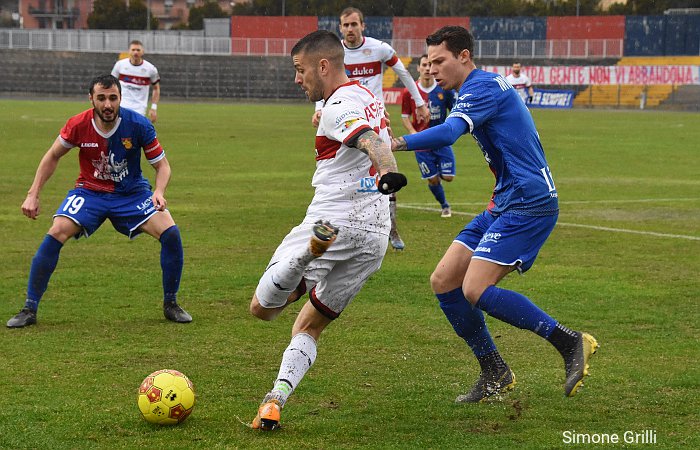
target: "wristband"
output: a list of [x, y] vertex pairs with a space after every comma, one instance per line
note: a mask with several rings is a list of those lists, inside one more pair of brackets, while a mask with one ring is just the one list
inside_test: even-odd
[[153, 111], [157, 110], [157, 104], [153, 103], [152, 105], [151, 103], [150, 109], [155, 110]]

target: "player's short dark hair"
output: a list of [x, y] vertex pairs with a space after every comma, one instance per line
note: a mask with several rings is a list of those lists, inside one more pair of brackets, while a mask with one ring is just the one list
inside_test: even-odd
[[343, 67], [344, 55], [344, 50], [340, 40], [336, 34], [326, 30], [318, 30], [308, 34], [298, 41], [292, 49], [290, 54], [293, 57], [298, 54], [303, 53], [310, 55], [317, 56], [319, 60], [323, 58], [327, 59], [335, 65], [339, 67]]
[[348, 7], [341, 11], [341, 12], [339, 16], [342, 20], [342, 17], [355, 13], [358, 14], [360, 21], [361, 24], [364, 23], [364, 17], [362, 11], [357, 8], [353, 7]]
[[441, 28], [426, 38], [426, 44], [429, 46], [437, 46], [444, 42], [447, 49], [456, 57], [465, 49], [469, 51], [471, 58], [473, 54], [474, 44], [474, 38], [468, 29], [458, 26], [446, 26]]
[[424, 58], [428, 58], [428, 54], [426, 53], [422, 54], [419, 58], [419, 61], [423, 59]]
[[92, 95], [94, 92], [94, 86], [98, 84], [108, 89], [115, 85], [116, 85], [121, 96], [121, 86], [119, 80], [115, 77], [110, 74], [103, 74], [99, 75], [92, 79], [89, 86], [89, 93]]
[[142, 47], [143, 47], [143, 43], [139, 40], [133, 40], [129, 43], [129, 47], [131, 47], [131, 45], [138, 45]]

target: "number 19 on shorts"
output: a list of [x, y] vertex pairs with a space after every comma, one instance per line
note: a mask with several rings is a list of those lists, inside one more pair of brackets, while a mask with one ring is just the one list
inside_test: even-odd
[[72, 214], [76, 214], [84, 204], [85, 199], [82, 197], [74, 194], [68, 197], [65, 205], [63, 208], [63, 212], [67, 211]]

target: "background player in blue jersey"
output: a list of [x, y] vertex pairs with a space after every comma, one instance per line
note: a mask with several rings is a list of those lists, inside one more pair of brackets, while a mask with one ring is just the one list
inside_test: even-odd
[[564, 389], [566, 396], [574, 396], [588, 372], [588, 360], [599, 345], [591, 335], [567, 329], [543, 311], [522, 294], [497, 287], [497, 283], [513, 270], [524, 272], [531, 267], [541, 247], [553, 229], [558, 216], [558, 195], [531, 115], [514, 89], [502, 76], [477, 69], [472, 59], [474, 40], [468, 29], [448, 25], [426, 38], [432, 75], [443, 89], [459, 89], [459, 99], [444, 124], [392, 140], [392, 147], [395, 151], [442, 147], [454, 143], [462, 134], [471, 133], [482, 151], [496, 180], [493, 196], [486, 210], [465, 226], [448, 249], [431, 276], [431, 286], [439, 301], [441, 308], [458, 335], [467, 342], [480, 364], [481, 374], [469, 393], [457, 397], [456, 402], [479, 402], [513, 387], [516, 378], [499, 353], [488, 331], [482, 311], [516, 327], [533, 331], [553, 344], [564, 359], [566, 375]]
[[[164, 296], [163, 312], [167, 319], [176, 322], [192, 322], [192, 317], [177, 304], [176, 299], [183, 267], [183, 250], [179, 230], [166, 207], [165, 191], [171, 175], [171, 169], [151, 123], [144, 117], [129, 109], [120, 109], [121, 89], [118, 79], [110, 75], [103, 75], [91, 80], [88, 97], [94, 107], [69, 119], [39, 164], [34, 180], [22, 205], [22, 211], [29, 218], [36, 219], [40, 212], [39, 193], [56, 169], [60, 159], [75, 147], [79, 148], [80, 173], [74, 189], [70, 191], [54, 215], [53, 223], [32, 260], [24, 309], [7, 322], [7, 327], [20, 328], [36, 323], [38, 306], [58, 262], [60, 250], [69, 238], [92, 235], [107, 218], [119, 232], [132, 238], [144, 231], [161, 242], [161, 261]], [[156, 171], [154, 192], [141, 172], [140, 157], [141, 149]]]
[[[402, 123], [411, 135], [444, 122], [449, 111], [453, 108], [456, 97], [456, 92], [452, 90], [447, 91], [437, 85], [434, 78], [430, 73], [430, 65], [427, 54], [421, 56], [418, 67], [419, 73], [419, 78], [416, 84], [420, 93], [428, 107], [430, 114], [429, 122], [419, 122], [416, 113], [416, 105], [408, 90], [404, 88], [402, 92], [401, 101]], [[451, 146], [447, 146], [432, 150], [415, 150], [415, 156], [423, 179], [427, 180], [429, 189], [442, 208], [441, 217], [447, 218], [451, 217], [451, 209], [445, 195], [441, 180], [448, 182], [452, 181], [456, 173], [455, 157]]]

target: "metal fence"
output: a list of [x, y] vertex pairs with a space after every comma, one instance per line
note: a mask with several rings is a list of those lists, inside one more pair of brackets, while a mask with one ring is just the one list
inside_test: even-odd
[[[0, 49], [18, 49], [91, 52], [120, 52], [125, 50], [132, 39], [141, 40], [150, 54], [287, 56], [298, 39], [206, 37], [202, 31], [174, 31], [82, 30], [48, 30], [0, 29]], [[522, 58], [527, 59], [584, 59], [619, 58], [623, 56], [624, 44], [622, 39], [598, 39], [594, 40], [481, 40], [476, 42], [475, 58], [504, 59]], [[389, 42], [401, 56], [417, 57], [426, 52], [425, 40], [420, 39], [395, 39]]]

